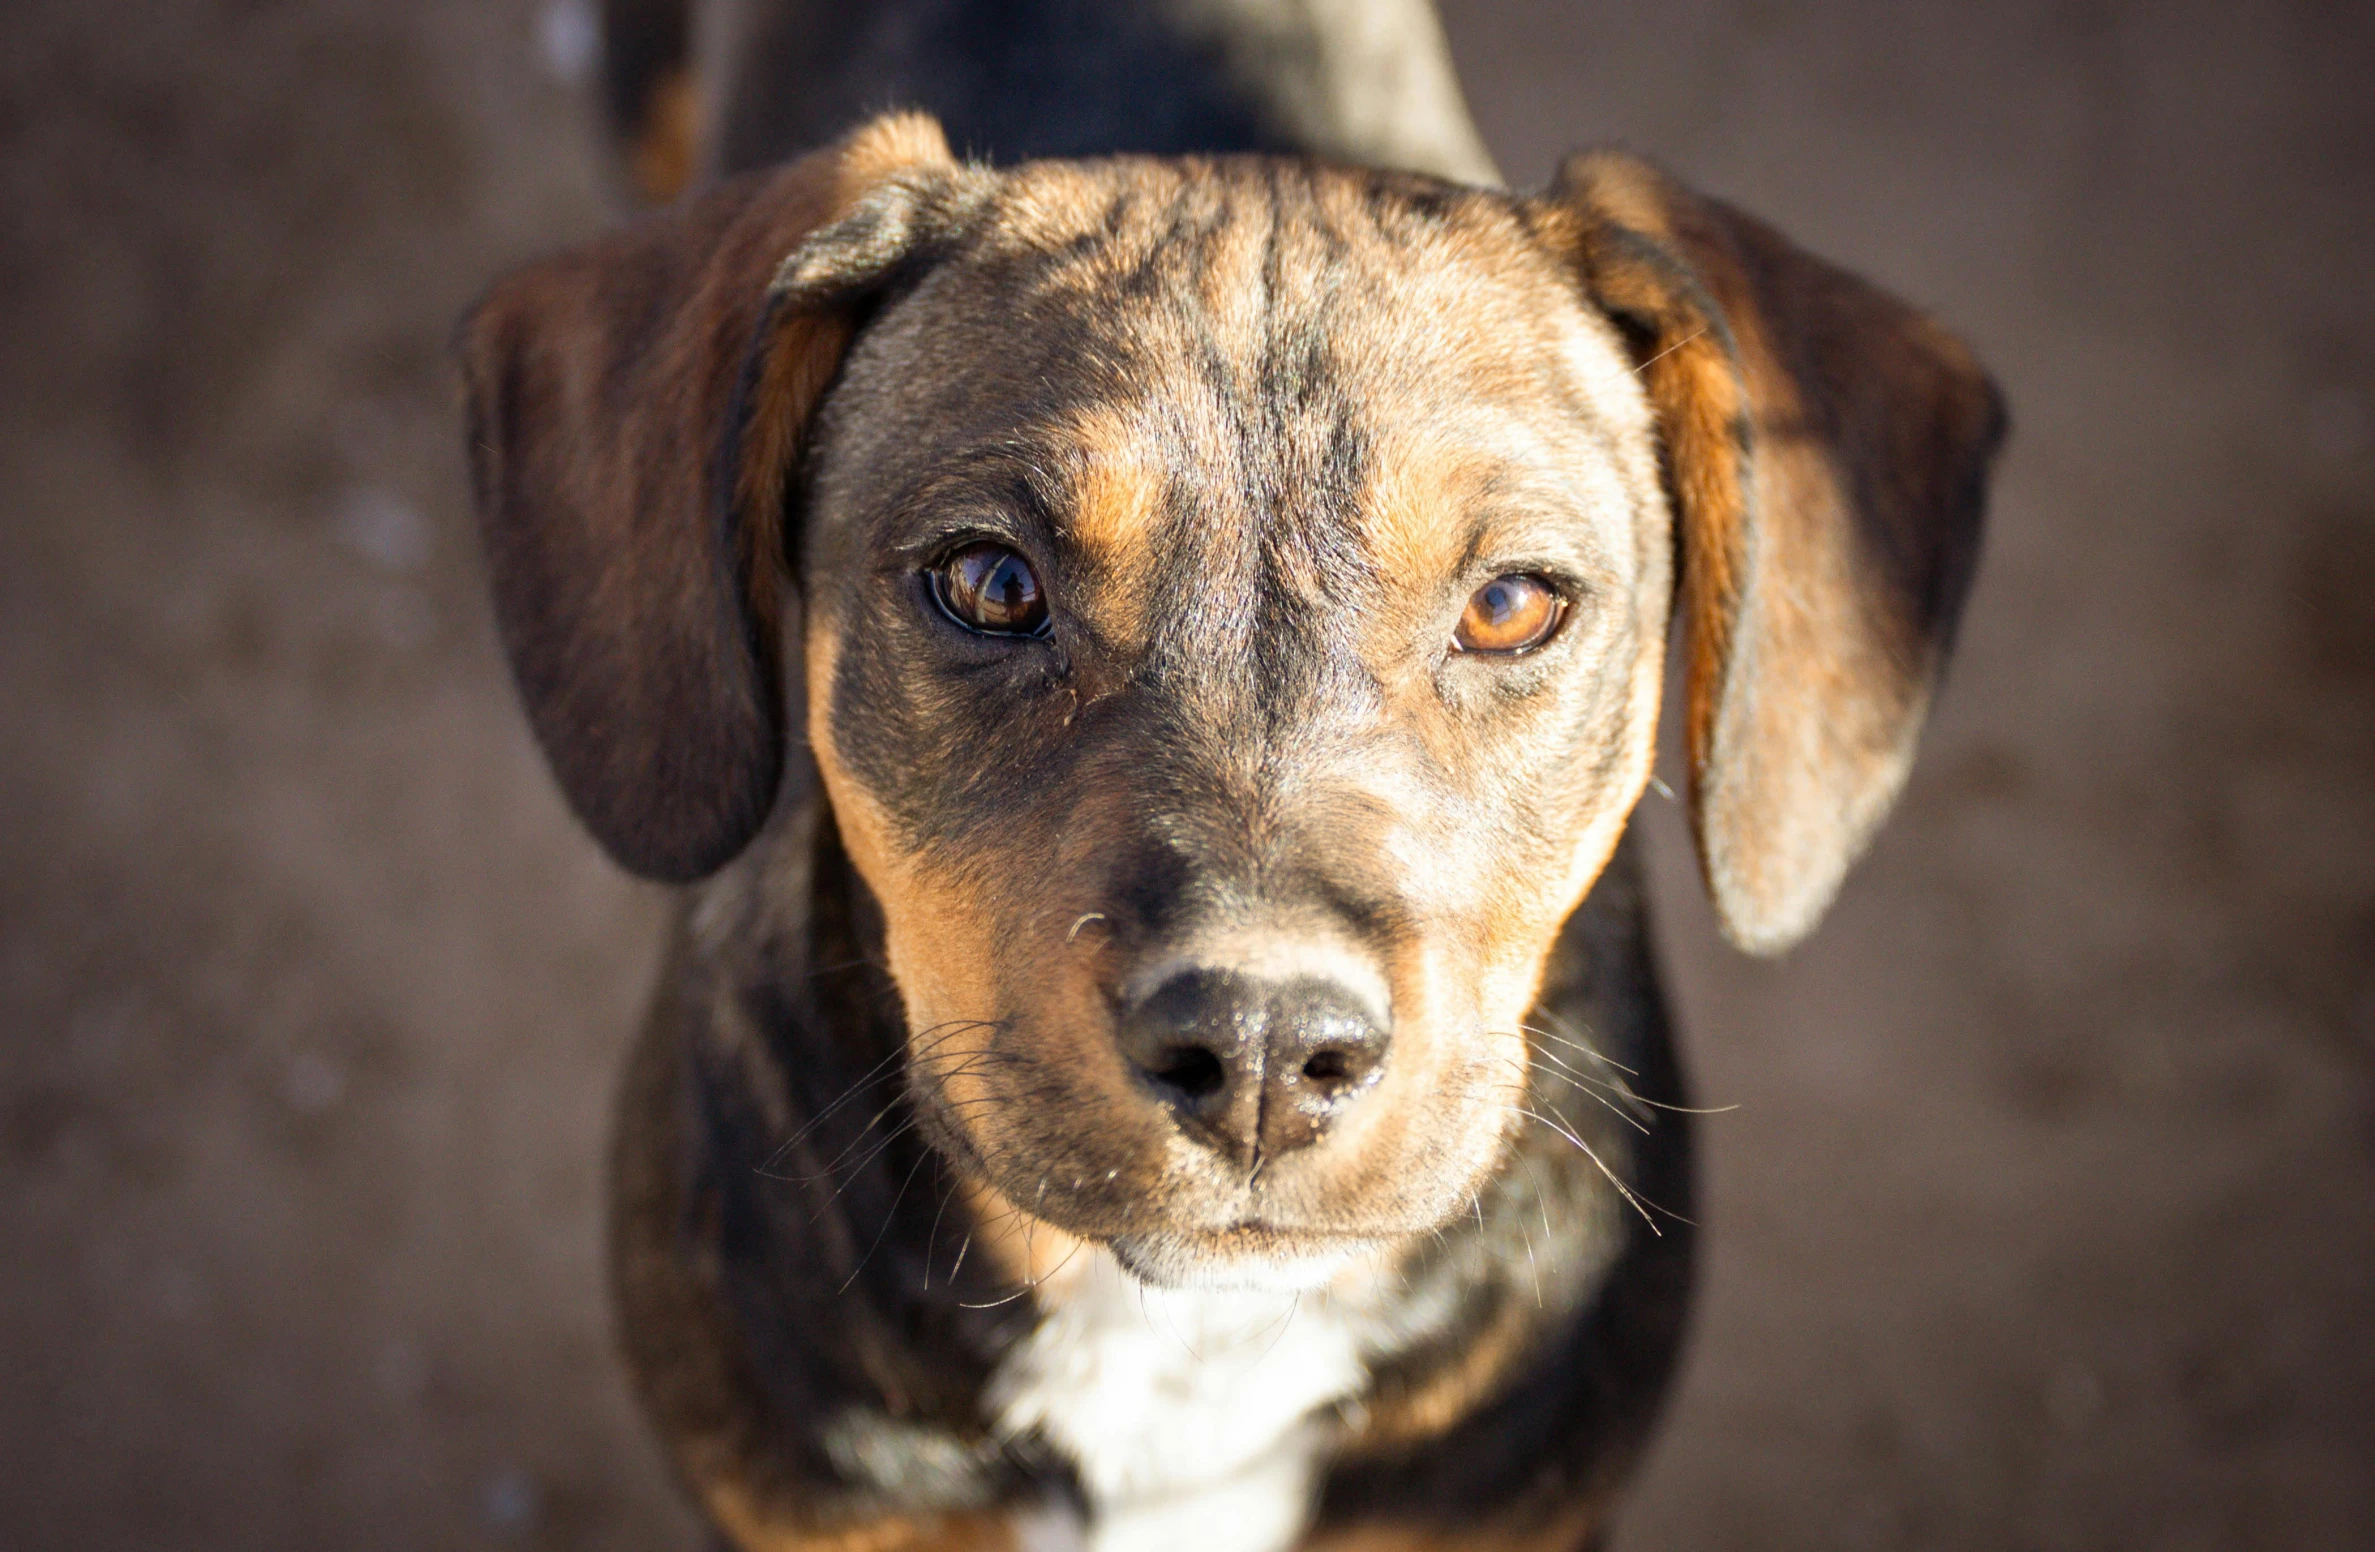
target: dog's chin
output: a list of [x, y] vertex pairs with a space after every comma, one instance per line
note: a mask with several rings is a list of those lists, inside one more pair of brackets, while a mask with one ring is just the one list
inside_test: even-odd
[[1144, 1234], [1116, 1236], [1106, 1242], [1119, 1265], [1139, 1280], [1155, 1287], [1189, 1290], [1298, 1293], [1322, 1288], [1357, 1260], [1382, 1248], [1380, 1242], [1368, 1239], [1230, 1235]]

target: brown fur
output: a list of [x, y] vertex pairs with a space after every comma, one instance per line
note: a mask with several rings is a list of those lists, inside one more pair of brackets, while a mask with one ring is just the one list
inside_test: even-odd
[[[1199, 170], [1213, 192], [1158, 163], [1099, 169], [1027, 168], [1009, 176], [970, 258], [927, 274], [899, 315], [993, 321], [1044, 306], [1078, 310], [1091, 356], [1165, 358], [1217, 352], [1221, 384], [1156, 369], [1055, 405], [1050, 421], [1006, 420], [1011, 348], [943, 339], [933, 389], [867, 410], [864, 443], [961, 466], [966, 443], [993, 443], [1028, 468], [1057, 470], [1049, 498], [1103, 493], [1122, 469], [1197, 493], [1197, 555], [1180, 586], [1240, 587], [1252, 562], [1256, 511], [1195, 473], [1240, 458], [1224, 381], [1259, 369], [1264, 265], [1318, 277], [1341, 271], [1339, 348], [1376, 426], [1378, 454], [1346, 497], [1360, 510], [1424, 477], [1423, 442], [1393, 431], [1402, 412], [1429, 426], [1438, 403], [1483, 434], [1544, 440], [1583, 462], [1592, 435], [1635, 438], [1635, 479], [1651, 471], [1644, 426], [1594, 427], [1571, 408], [1525, 409], [1564, 368], [1552, 348], [1600, 353], [1601, 391], [1624, 375], [1623, 359], [1576, 308], [1527, 363], [1506, 347], [1564, 301], [1560, 272], [1528, 252], [1507, 208], [1479, 196], [1422, 241], [1449, 273], [1415, 274], [1370, 217], [1358, 179], [1296, 178], [1291, 197], [1318, 207], [1279, 225], [1234, 218], [1230, 201], [1268, 175], [1253, 166]], [[1102, 1120], [1071, 1148], [1083, 1177], [1118, 1168], [1135, 1202], [1160, 1191], [1209, 1220], [1236, 1214], [1237, 1189], [1212, 1182], [1211, 1206], [1187, 1206], [1202, 1164], [1147, 1116], [1102, 1029], [1098, 961], [1119, 939], [1071, 934], [1081, 916], [1108, 910], [1103, 874], [1144, 808], [1126, 785], [1081, 784], [1046, 832], [1019, 811], [1000, 814], [993, 851], [929, 842], [851, 758], [853, 692], [839, 689], [845, 645], [898, 604], [862, 569], [894, 541], [856, 534], [869, 517], [839, 487], [839, 430], [828, 430], [807, 549], [810, 743], [859, 872], [886, 909], [889, 958], [920, 1039], [968, 1019], [985, 1033], [955, 1041], [962, 1057], [980, 1056], [996, 1022], [1018, 1019], [1034, 1069]], [[1610, 566], [1609, 601], [1575, 634], [1611, 656], [1621, 728], [1604, 795], [1560, 802], [1548, 869], [1508, 868], [1475, 851], [1476, 864], [1432, 877], [1377, 857], [1412, 894], [1398, 909], [1477, 920], [1472, 940], [1411, 933], [1382, 966], [1398, 1009], [1396, 1066], [1330, 1154], [1282, 1165], [1271, 1186], [1284, 1202], [1327, 1203], [1328, 1225], [1407, 1234], [1465, 1193], [1489, 1163], [1524, 1052], [1516, 1031], [1552, 936], [1596, 870], [1648, 768], [1650, 720], [1641, 683], [1654, 680], [1663, 580], [1635, 587], [1633, 567], [1662, 576], [1663, 547], [1636, 544], [1636, 516], [1610, 484], [1586, 564]], [[1316, 840], [1317, 802], [1349, 807], [1417, 844], [1441, 797], [1398, 796], [1390, 781], [1424, 780], [1405, 755], [1346, 729], [1294, 764], [1305, 797], [1289, 797], [1258, 741], [1222, 743], [1187, 778], [1230, 792], [1231, 829], [1217, 840], [1252, 869], [1287, 861]], [[1441, 572], [1380, 571], [1365, 619], [1405, 622], [1401, 639], [1364, 664], [1460, 786], [1489, 780], [1519, 791], [1546, 778], [1496, 767], [1474, 726], [1436, 703], [1430, 658], [1412, 657], [1406, 624], [1443, 608]], [[1094, 719], [1100, 698], [1148, 672], [1129, 655], [1135, 609], [1106, 602], [1143, 585], [1144, 561], [1101, 575], [1092, 552], [1071, 587], [1072, 613], [1091, 636], [1070, 689], [1030, 717]], [[1033, 1197], [1041, 1147], [1011, 1134], [1011, 1107], [989, 1102], [996, 1068], [982, 1068], [951, 1096], [957, 1142], [1017, 1201]], [[1125, 270], [1162, 262], [1166, 230], [1183, 205], [1209, 232], [1180, 281], [1192, 313], [1108, 304]], [[1320, 424], [1285, 432], [1272, 488], [1326, 489]], [[1314, 600], [1342, 582], [1291, 551], [1282, 584]], [[1111, 1214], [1084, 1199], [1067, 1212], [1048, 1199], [1055, 1223], [1074, 1230], [1112, 1225]], [[1199, 717], [1228, 726], [1251, 710], [1189, 684]], [[869, 403], [879, 377], [853, 362], [839, 404]], [[1378, 309], [1397, 287], [1439, 288], [1402, 315]], [[1311, 931], [1274, 908], [1258, 931]], [[1487, 407], [1443, 404], [1447, 378]], [[1098, 524], [1074, 507], [1071, 529], [1094, 535]], [[1465, 1094], [1456, 1110], [1415, 1096]], [[1489, 472], [1505, 482], [1533, 478], [1503, 464]], [[1477, 1011], [1498, 1034], [1472, 1036]], [[1478, 843], [1444, 837], [1465, 858]]]
[[[506, 281], [465, 331], [476, 473], [502, 625], [537, 732], [586, 824], [630, 868], [676, 880], [727, 870], [696, 898], [681, 992], [668, 992], [631, 1084], [618, 1176], [630, 1349], [688, 1482], [739, 1545], [872, 1551], [997, 1535], [994, 1509], [812, 1504], [774, 1433], [805, 1423], [768, 1398], [687, 1153], [704, 1125], [668, 1053], [694, 1048], [770, 1135], [795, 1131], [781, 1060], [744, 1002], [796, 969], [820, 844], [845, 857], [905, 1033], [907, 1103], [961, 1188], [958, 1219], [1010, 1283], [1050, 1277], [1048, 1248], [1105, 1242], [1150, 1276], [1264, 1265], [1350, 1246], [1391, 1268], [1506, 1183], [1543, 1055], [1527, 1024], [1570, 918], [1607, 866], [1650, 770], [1670, 597], [1684, 615], [1692, 794], [1710, 889], [1735, 940], [1772, 950], [1808, 929], [1899, 784], [1971, 561], [1980, 484], [2002, 414], [1962, 346], [1910, 310], [1626, 157], [1579, 158], [1539, 200], [1261, 158], [960, 166], [928, 120], [907, 116]], [[1139, 979], [1181, 961], [1353, 964], [1391, 999], [1392, 1056], [1375, 1088], [1314, 1145], [1275, 1159], [1227, 1157], [1184, 1133], [1120, 1054], [1115, 1014]], [[1460, 1426], [1508, 1389], [1552, 1317], [1501, 1310], [1344, 1434], [1348, 1450], [1405, 1450]], [[983, 645], [937, 615], [918, 578], [936, 552], [984, 534], [1031, 554], [1060, 610], [1046, 642]], [[1464, 598], [1499, 568], [1554, 574], [1572, 597], [1566, 625], [1538, 654], [1505, 661], [1445, 655]], [[856, 1324], [851, 1359], [898, 1420], [956, 1416], [883, 1327]], [[1600, 1514], [1604, 1468], [1550, 1516], [1425, 1545], [1570, 1545]], [[1611, 1230], [1587, 1213], [1567, 1230], [1605, 1266]]]
[[1794, 248], [1764, 223], [1684, 190], [1635, 157], [1599, 152], [1570, 160], [1543, 208], [1546, 226], [1571, 246], [1590, 289], [1643, 333], [1644, 372], [1659, 410], [1685, 535], [1681, 609], [1690, 635], [1686, 730], [1702, 860], [1726, 930], [1744, 949], [1777, 952], [1808, 932], [1899, 790], [1975, 559], [1986, 471], [2004, 431], [1997, 393], [1959, 340], [1890, 296]]
[[[936, 128], [921, 118], [890, 118], [774, 173], [736, 179], [688, 205], [502, 281], [473, 312], [459, 346], [470, 402], [469, 445], [500, 624], [535, 729], [578, 815], [627, 865], [662, 879], [703, 877], [744, 845], [771, 804], [783, 758], [777, 648], [785, 623], [778, 594], [782, 480], [799, 434], [847, 334], [832, 310], [772, 306], [769, 282], [785, 254], [899, 171], [953, 168]], [[743, 373], [763, 325], [769, 329], [756, 394], [745, 391]], [[860, 286], [868, 276], [861, 265], [814, 278]], [[753, 431], [746, 454], [720, 450], [747, 422]]]

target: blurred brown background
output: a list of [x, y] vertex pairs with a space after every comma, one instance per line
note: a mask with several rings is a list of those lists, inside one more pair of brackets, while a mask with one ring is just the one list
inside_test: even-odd
[[[1742, 1108], [1707, 1125], [1711, 1270], [1685, 1378], [1622, 1548], [2329, 1549], [2375, 1544], [2375, 97], [2375, 12], [2346, 4], [1694, 0], [1654, 7], [1458, 0], [1447, 19], [1479, 118], [1517, 183], [1537, 183], [1570, 144], [1621, 137], [1946, 315], [2000, 370], [2019, 419], [1960, 659], [1904, 807], [1815, 943], [1780, 965], [1747, 963], [1714, 942], [1671, 808], [1652, 804], [1672, 978], [1706, 1095]], [[52, 2], [11, 8], [0, 78], [0, 1548], [672, 1548], [688, 1531], [610, 1359], [596, 1229], [606, 1093], [652, 969], [662, 898], [611, 871], [567, 819], [515, 712], [482, 605], [443, 343], [458, 310], [500, 265], [601, 226], [618, 208], [591, 120], [587, 12], [529, 0]]]

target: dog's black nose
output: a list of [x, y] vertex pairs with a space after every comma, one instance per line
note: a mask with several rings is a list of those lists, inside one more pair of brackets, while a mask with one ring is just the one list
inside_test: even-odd
[[1273, 982], [1231, 970], [1198, 967], [1172, 974], [1125, 1012], [1120, 1023], [1121, 1048], [1143, 1082], [1174, 1112], [1184, 1130], [1246, 1166], [1311, 1145], [1378, 1080], [1384, 1065], [1390, 1036], [1362, 999], [1349, 989], [1320, 977]]

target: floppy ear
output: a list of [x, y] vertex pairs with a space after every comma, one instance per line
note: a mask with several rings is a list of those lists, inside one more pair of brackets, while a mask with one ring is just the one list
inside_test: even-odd
[[460, 339], [476, 497], [501, 633], [533, 728], [575, 813], [621, 864], [645, 877], [688, 882], [730, 861], [765, 820], [781, 776], [786, 716], [777, 648], [797, 622], [782, 549], [791, 469], [807, 420], [836, 369], [851, 330], [853, 305], [952, 229], [975, 174], [953, 163], [936, 122], [913, 115], [878, 119], [835, 147], [744, 180], [503, 279], [465, 322]]
[[1681, 549], [1678, 607], [1686, 634], [1686, 725], [1693, 812], [1703, 869], [1726, 935], [1752, 953], [1784, 950], [1812, 928], [1899, 790], [1976, 561], [1988, 468], [2006, 427], [2000, 395], [1963, 344], [1929, 319], [1871, 285], [1799, 250], [1762, 222], [1685, 189], [1637, 158], [1602, 151], [1573, 158], [1534, 210], [1550, 240], [1567, 250], [1592, 298], [1629, 334], [1658, 420]]

